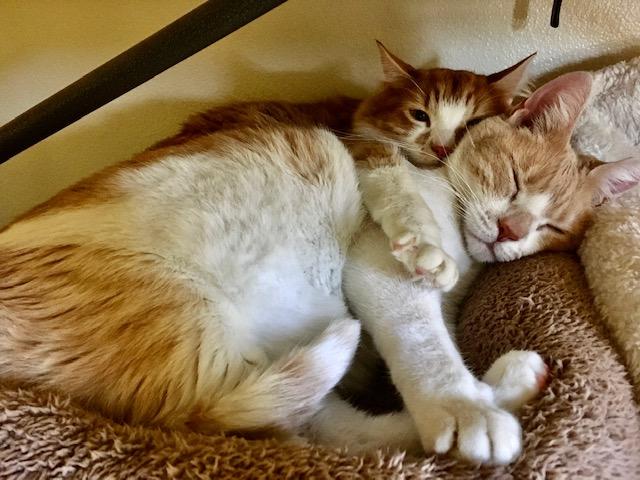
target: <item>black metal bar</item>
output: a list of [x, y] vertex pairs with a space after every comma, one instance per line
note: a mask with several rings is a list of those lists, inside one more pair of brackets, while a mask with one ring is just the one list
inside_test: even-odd
[[552, 11], [551, 17], [550, 24], [551, 27], [556, 28], [559, 26], [560, 17], [560, 13], [562, 2], [562, 0], [553, 0]]
[[38, 104], [0, 128], [0, 164], [24, 150], [62, 129], [74, 122], [238, 29], [281, 4], [287, 0], [209, 0], [172, 23]]

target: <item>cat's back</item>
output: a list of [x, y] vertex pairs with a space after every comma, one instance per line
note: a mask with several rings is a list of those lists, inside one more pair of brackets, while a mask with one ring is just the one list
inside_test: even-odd
[[265, 270], [282, 269], [282, 273], [302, 268], [306, 276], [303, 281], [332, 292], [339, 288], [341, 267], [345, 252], [361, 222], [362, 210], [353, 160], [340, 141], [331, 133], [321, 129], [277, 126], [269, 129], [239, 129], [205, 135], [185, 144], [145, 152], [132, 160], [109, 169], [68, 189], [23, 217], [0, 233], [0, 278], [10, 285], [14, 276], [46, 277], [49, 273], [60, 276], [59, 269], [70, 272], [82, 265], [87, 276], [107, 276], [116, 268], [155, 272], [176, 282], [197, 285], [203, 295], [215, 294], [220, 287], [233, 296], [246, 294], [245, 285]]
[[[277, 127], [236, 129], [204, 135], [183, 144], [147, 151], [130, 161], [117, 165], [73, 186], [14, 222], [0, 233], [0, 378], [58, 388], [120, 419], [180, 425], [204, 398], [210, 400], [230, 386], [238, 385], [248, 365], [266, 364], [268, 355], [279, 356], [278, 348], [301, 343], [302, 333], [325, 326], [328, 320], [345, 312], [340, 297], [341, 269], [349, 240], [360, 224], [361, 206], [353, 160], [336, 136], [318, 128]], [[299, 330], [273, 327], [284, 318]]]
[[360, 206], [351, 158], [339, 140], [329, 132], [318, 128], [297, 128], [289, 126], [276, 125], [269, 128], [241, 128], [199, 136], [181, 144], [145, 151], [130, 160], [108, 168], [67, 189], [20, 217], [0, 233], [0, 244], [63, 241], [77, 242], [99, 237], [102, 242], [144, 242], [158, 238], [161, 229], [173, 229], [172, 237], [182, 234], [199, 217], [204, 216], [220, 227], [220, 234], [229, 229], [224, 227], [225, 217], [289, 206], [302, 197], [307, 201], [297, 203], [298, 211], [311, 202], [318, 208], [328, 208], [335, 202]]

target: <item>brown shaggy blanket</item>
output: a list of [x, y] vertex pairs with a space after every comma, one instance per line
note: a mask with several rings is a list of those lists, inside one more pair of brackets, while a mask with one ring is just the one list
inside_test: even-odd
[[498, 356], [510, 349], [532, 349], [542, 353], [551, 368], [551, 380], [543, 395], [525, 407], [521, 414], [525, 437], [524, 452], [514, 464], [504, 467], [477, 467], [459, 462], [449, 457], [404, 458], [401, 454], [380, 454], [359, 458], [333, 449], [279, 443], [275, 440], [250, 440], [234, 437], [183, 434], [119, 425], [74, 405], [61, 395], [5, 386], [0, 389], [0, 478], [228, 478], [237, 480], [247, 478], [453, 478], [457, 479], [486, 478], [601, 478], [640, 479], [640, 414], [624, 367], [608, 340], [595, 311], [581, 267], [574, 256], [562, 254], [545, 254], [506, 264], [492, 266], [485, 273], [465, 305], [460, 324], [460, 345], [469, 363], [480, 373]]

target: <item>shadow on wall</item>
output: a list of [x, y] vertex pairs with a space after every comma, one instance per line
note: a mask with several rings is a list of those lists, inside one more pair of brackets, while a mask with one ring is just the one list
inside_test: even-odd
[[[9, 222], [26, 202], [33, 205], [45, 201], [60, 190], [60, 186], [77, 182], [79, 173], [84, 178], [111, 164], [131, 158], [126, 152], [140, 152], [160, 140], [177, 132], [188, 116], [220, 104], [194, 99], [153, 99], [135, 103], [127, 103], [117, 108], [103, 107], [91, 121], [81, 121], [39, 143], [0, 166], [0, 191], [9, 192], [0, 208], [0, 227]], [[250, 61], [242, 59], [236, 62], [230, 70], [235, 77], [252, 78], [251, 91], [232, 92], [231, 98], [240, 101], [268, 99], [294, 100], [298, 98], [311, 101], [338, 94], [363, 96], [367, 91], [339, 75], [345, 68], [338, 64], [329, 64], [316, 70], [291, 72], [262, 70]], [[309, 86], [317, 76], [333, 79], [325, 88], [317, 88], [309, 96]], [[112, 144], [114, 149], [94, 148], [94, 144], [103, 145]], [[74, 162], [65, 162], [65, 152], [74, 158]], [[28, 172], [28, 182], [20, 176]]]
[[[234, 101], [275, 100], [300, 101], [316, 101], [334, 95], [345, 95], [359, 97], [366, 95], [368, 89], [345, 76], [351, 66], [342, 62], [333, 62], [324, 64], [320, 67], [303, 71], [289, 71], [267, 70], [262, 68], [247, 58], [233, 59], [228, 72], [228, 80], [231, 85], [242, 85], [239, 90], [231, 92], [230, 99], [225, 102]], [[380, 82], [382, 79], [382, 71], [380, 67]], [[372, 60], [378, 62], [377, 56]], [[319, 83], [318, 79], [325, 80]], [[246, 81], [251, 78], [251, 82]]]
[[636, 46], [619, 49], [620, 50], [586, 59], [578, 62], [573, 62], [554, 69], [540, 76], [536, 79], [536, 83], [540, 84], [550, 80], [562, 74], [574, 71], [583, 70], [590, 71], [597, 70], [609, 65], [622, 61], [631, 59], [640, 55], [640, 43]]
[[[4, 201], [0, 213], [0, 226], [9, 222], [25, 203], [36, 204], [46, 200], [58, 191], [60, 186], [76, 182], [80, 171], [82, 176], [87, 176], [113, 163], [125, 160], [130, 156], [120, 152], [139, 152], [161, 139], [176, 132], [189, 115], [213, 107], [217, 103], [198, 100], [178, 99], [147, 100], [133, 104], [127, 104], [116, 110], [107, 108], [96, 117], [99, 121], [77, 123], [72, 129], [64, 130], [35, 146], [25, 154], [19, 155], [0, 167], [0, 190], [12, 192]], [[354, 83], [342, 75], [345, 71], [345, 66], [339, 63], [331, 63], [317, 69], [306, 71], [273, 71], [261, 69], [250, 60], [237, 58], [229, 72], [232, 76], [231, 81], [245, 86], [240, 92], [232, 92], [231, 98], [244, 101], [266, 99], [294, 100], [298, 99], [315, 100], [337, 94], [342, 94], [360, 97], [367, 94], [367, 89]], [[591, 70], [640, 55], [640, 45], [564, 66], [538, 78], [536, 83], [540, 84], [560, 74], [575, 70]], [[114, 145], [113, 153], [103, 148], [93, 149], [94, 143]], [[61, 162], [61, 151], [74, 156], [74, 162]], [[24, 171], [29, 172], [29, 181], [14, 181]], [[252, 78], [251, 89], [246, 89], [247, 82], [238, 82], [239, 78]], [[332, 79], [318, 88], [316, 78]], [[316, 87], [310, 96], [309, 85]], [[144, 133], [132, 136], [131, 131]]]

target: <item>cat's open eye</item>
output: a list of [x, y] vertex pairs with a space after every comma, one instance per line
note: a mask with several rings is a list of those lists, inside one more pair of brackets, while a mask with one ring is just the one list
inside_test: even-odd
[[416, 120], [422, 122], [426, 124], [426, 126], [430, 126], [430, 119], [428, 114], [423, 110], [415, 109], [411, 109], [410, 112], [411, 116]]
[[538, 226], [536, 230], [539, 231], [547, 229], [555, 233], [560, 235], [564, 235], [566, 232], [562, 229], [554, 225], [547, 223], [539, 226]]

